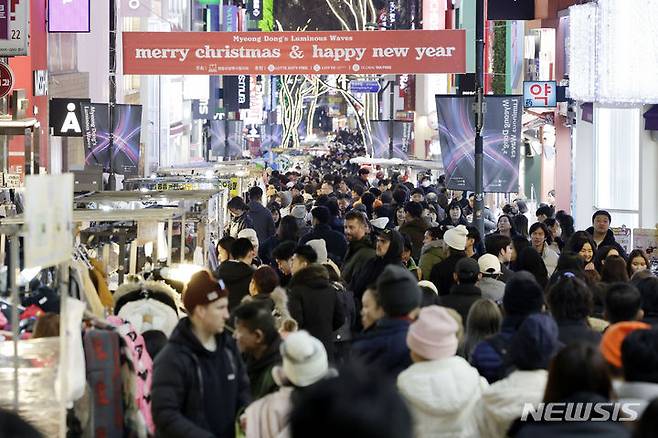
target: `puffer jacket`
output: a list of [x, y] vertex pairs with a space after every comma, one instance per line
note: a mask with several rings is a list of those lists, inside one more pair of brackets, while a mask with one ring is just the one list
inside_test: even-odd
[[232, 311], [237, 307], [245, 296], [249, 295], [249, 287], [254, 271], [253, 267], [240, 261], [228, 260], [219, 265], [217, 272], [215, 272], [215, 277], [222, 280], [225, 284], [229, 292], [229, 310]]
[[[245, 367], [234, 341], [228, 333], [224, 332], [216, 336], [217, 352], [210, 352], [203, 347], [192, 331], [190, 318], [184, 318], [178, 324], [167, 344], [158, 355], [154, 364], [154, 373], [151, 393], [153, 418], [156, 426], [156, 437], [165, 438], [185, 438], [189, 437], [210, 438], [217, 437], [230, 438], [234, 436], [234, 423], [237, 413], [250, 402], [250, 389]], [[213, 373], [216, 390], [213, 394], [216, 409], [211, 420], [205, 408], [204, 391], [209, 391], [203, 376], [207, 373]], [[222, 432], [212, 432], [211, 424], [215, 424]]]
[[385, 317], [377, 322], [374, 327], [369, 330], [353, 343], [352, 352], [352, 357], [369, 367], [373, 367], [380, 370], [388, 377], [397, 378], [398, 374], [411, 365], [410, 352], [406, 340], [411, 321], [403, 318], [389, 318]]
[[313, 264], [296, 273], [292, 278], [288, 286], [289, 292], [289, 308], [291, 316], [298, 324], [300, 329], [306, 330], [324, 344], [330, 361], [333, 362], [334, 354], [334, 331], [339, 329], [345, 322], [345, 315], [338, 296], [340, 290], [338, 286], [330, 281], [328, 271], [323, 265]]
[[507, 436], [507, 432], [514, 421], [523, 411], [524, 403], [538, 404], [542, 401], [547, 381], [547, 370], [540, 369], [531, 371], [515, 371], [505, 378], [493, 384], [485, 390], [475, 412], [480, 436], [492, 438], [503, 438]]
[[400, 374], [397, 383], [398, 388], [408, 403], [414, 419], [415, 436], [419, 438], [436, 437], [456, 438], [479, 437], [478, 429], [475, 415], [475, 409], [488, 385], [485, 379], [461, 357], [455, 356], [445, 359], [416, 363]]

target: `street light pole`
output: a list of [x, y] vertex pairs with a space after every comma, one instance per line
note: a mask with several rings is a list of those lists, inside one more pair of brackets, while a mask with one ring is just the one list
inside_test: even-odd
[[474, 111], [475, 113], [476, 134], [475, 139], [475, 201], [473, 217], [473, 224], [479, 231], [481, 236], [484, 236], [484, 215], [483, 217], [484, 203], [483, 146], [483, 140], [482, 133], [486, 109], [484, 101], [484, 48], [485, 44], [484, 35], [485, 22], [484, 13], [484, 0], [476, 0], [476, 98]]
[[395, 88], [395, 78], [389, 83], [390, 91], [390, 106], [389, 129], [389, 158], [392, 159], [394, 158], [394, 103], [395, 96], [394, 92]]

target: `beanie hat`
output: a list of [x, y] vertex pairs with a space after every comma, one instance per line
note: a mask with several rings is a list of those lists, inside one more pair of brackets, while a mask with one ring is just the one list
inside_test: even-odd
[[255, 230], [250, 228], [247, 228], [240, 231], [237, 236], [238, 239], [242, 238], [246, 238], [247, 239], [251, 242], [254, 247], [258, 247], [259, 246], [259, 242], [257, 234]]
[[499, 260], [495, 255], [491, 254], [484, 254], [478, 259], [478, 263], [480, 270], [481, 274], [492, 275], [501, 274], [501, 264]]
[[477, 261], [469, 257], [464, 257], [458, 261], [455, 267], [455, 272], [457, 275], [460, 282], [469, 283], [475, 283], [478, 279], [480, 269]]
[[458, 339], [456, 335], [458, 331], [458, 325], [454, 318], [449, 314], [445, 308], [434, 305], [421, 309], [418, 318], [410, 327], [407, 336], [407, 344], [410, 350], [422, 357], [429, 360], [437, 360], [451, 357], [456, 354], [458, 346]]
[[306, 245], [310, 246], [314, 250], [317, 255], [316, 263], [323, 264], [327, 262], [328, 256], [326, 244], [325, 240], [321, 239], [315, 239], [307, 242]]
[[290, 214], [295, 218], [298, 219], [305, 219], [307, 214], [307, 212], [306, 207], [302, 204], [297, 204], [292, 207]]
[[307, 387], [317, 382], [327, 375], [329, 368], [327, 354], [324, 345], [317, 339], [313, 337], [306, 331], [298, 331], [288, 335], [280, 347], [280, 351], [282, 359], [282, 369], [285, 376], [292, 384], [298, 387]]
[[519, 271], [506, 283], [503, 299], [503, 307], [507, 315], [513, 315], [522, 316], [540, 312], [544, 303], [544, 296], [543, 291], [533, 275], [524, 271]]
[[622, 368], [621, 349], [622, 344], [627, 335], [636, 330], [647, 329], [651, 329], [651, 326], [643, 322], [631, 321], [625, 321], [609, 326], [603, 335], [600, 345], [600, 350], [603, 356], [608, 363], [618, 368]]
[[217, 280], [208, 270], [203, 270], [192, 275], [182, 295], [184, 307], [187, 311], [188, 315], [192, 315], [196, 306], [202, 305], [207, 305], [222, 298], [228, 297], [228, 290], [225, 288], [222, 280]]
[[320, 206], [313, 208], [311, 211], [312, 217], [317, 220], [320, 224], [328, 224], [331, 216], [328, 208], [324, 206]]
[[388, 317], [401, 317], [406, 315], [420, 305], [422, 294], [416, 280], [409, 270], [401, 266], [395, 265], [389, 265], [384, 270], [377, 282], [377, 290], [380, 296], [381, 306]]
[[462, 251], [465, 250], [467, 241], [468, 232], [467, 228], [463, 225], [458, 225], [457, 227], [447, 230], [444, 235], [444, 242], [451, 248]]
[[528, 370], [547, 369], [550, 361], [557, 352], [561, 346], [558, 338], [559, 332], [556, 322], [551, 315], [537, 313], [529, 316], [525, 319], [512, 339], [510, 347], [510, 355], [512, 364], [521, 370]]

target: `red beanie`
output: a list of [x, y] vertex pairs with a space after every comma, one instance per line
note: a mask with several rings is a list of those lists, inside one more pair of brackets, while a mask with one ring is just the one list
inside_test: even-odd
[[189, 281], [183, 293], [183, 303], [189, 315], [192, 315], [195, 307], [199, 305], [207, 305], [222, 298], [228, 297], [228, 290], [224, 288], [223, 282], [216, 279], [208, 270], [203, 270], [194, 274]]

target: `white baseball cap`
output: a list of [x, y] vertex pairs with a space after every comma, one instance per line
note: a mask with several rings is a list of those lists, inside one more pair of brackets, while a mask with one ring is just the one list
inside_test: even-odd
[[480, 270], [481, 274], [501, 274], [501, 264], [498, 258], [491, 254], [484, 254], [478, 259], [478, 263]]

